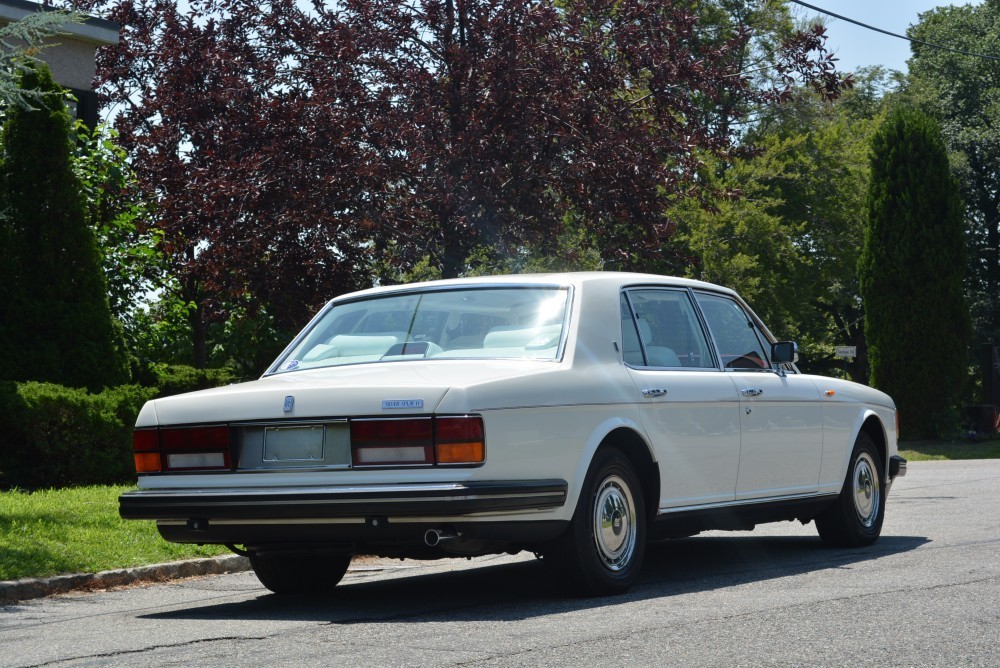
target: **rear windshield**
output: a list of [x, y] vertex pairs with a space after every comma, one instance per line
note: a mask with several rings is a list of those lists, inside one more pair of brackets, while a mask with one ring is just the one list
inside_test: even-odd
[[339, 365], [420, 359], [499, 358], [555, 360], [559, 358], [568, 309], [568, 289], [555, 287], [490, 287], [416, 292], [357, 300], [334, 305], [306, 330], [298, 344], [276, 364], [272, 372], [281, 373], [304, 369]]

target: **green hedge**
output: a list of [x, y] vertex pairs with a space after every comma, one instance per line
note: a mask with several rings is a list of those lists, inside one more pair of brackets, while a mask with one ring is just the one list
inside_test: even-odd
[[86, 485], [132, 483], [135, 479], [132, 451], [132, 433], [136, 417], [145, 402], [155, 397], [175, 394], [227, 384], [236, 381], [235, 373], [227, 368], [202, 370], [180, 365], [162, 365], [149, 369], [143, 385], [128, 385], [109, 388], [99, 393], [49, 383], [0, 381], [0, 489], [20, 488], [33, 489]]
[[167, 396], [226, 385], [240, 380], [237, 374], [234, 370], [227, 368], [199, 369], [185, 365], [153, 365], [145, 370], [139, 379], [142, 384], [157, 388], [159, 396]]
[[131, 482], [135, 479], [131, 435], [136, 417], [143, 404], [158, 393], [156, 389], [132, 385], [110, 388], [98, 394], [53, 384], [32, 382], [23, 383], [3, 382], [0, 386], [0, 486], [31, 489], [66, 486]]
[[151, 368], [149, 378], [142, 379], [151, 386], [124, 385], [93, 394], [85, 390], [47, 383], [0, 381], [0, 489], [35, 489], [84, 485], [108, 485], [133, 482], [136, 478], [132, 456], [132, 428], [143, 404], [152, 398], [224, 385], [236, 380], [234, 372], [228, 369], [204, 369], [175, 365]]

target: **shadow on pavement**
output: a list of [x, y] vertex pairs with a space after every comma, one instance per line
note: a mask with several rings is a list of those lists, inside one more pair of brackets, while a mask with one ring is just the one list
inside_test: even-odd
[[366, 623], [381, 621], [494, 621], [515, 620], [582, 609], [590, 609], [680, 594], [690, 594], [847, 566], [917, 549], [930, 541], [925, 537], [883, 536], [874, 546], [858, 549], [830, 549], [813, 537], [756, 537], [735, 534], [722, 537], [713, 535], [671, 541], [649, 545], [640, 579], [627, 594], [615, 597], [583, 599], [562, 597], [554, 588], [541, 562], [537, 560], [442, 573], [416, 574], [401, 568], [399, 576], [374, 581], [346, 580], [328, 594], [304, 597], [275, 596], [262, 588], [260, 597], [239, 602], [206, 605], [145, 615], [145, 619], [265, 620], [312, 621], [339, 624]]

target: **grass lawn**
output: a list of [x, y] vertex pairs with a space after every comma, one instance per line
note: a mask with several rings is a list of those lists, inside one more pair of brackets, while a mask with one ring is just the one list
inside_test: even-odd
[[900, 454], [909, 461], [948, 460], [991, 459], [1000, 458], [1000, 440], [994, 439], [976, 442], [954, 441], [904, 441], [899, 443]]
[[123, 486], [97, 486], [25, 493], [17, 491], [0, 492], [0, 580], [6, 580], [69, 573], [90, 572], [172, 561], [187, 558], [228, 553], [225, 547], [171, 544], [161, 539], [152, 521], [126, 521], [119, 518], [117, 496], [132, 488]]

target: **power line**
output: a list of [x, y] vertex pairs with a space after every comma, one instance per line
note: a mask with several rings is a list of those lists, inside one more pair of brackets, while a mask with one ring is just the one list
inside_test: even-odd
[[861, 22], [832, 12], [799, 0], [789, 0], [793, 3], [864, 28], [887, 35], [927, 46], [936, 49], [948, 51], [964, 55], [993, 60], [1000, 60], [1000, 56], [990, 55], [971, 52], [936, 44], [898, 34], [866, 24]]

